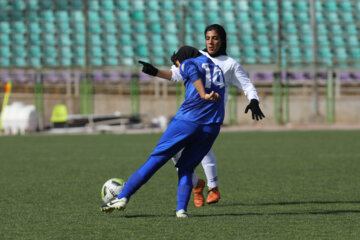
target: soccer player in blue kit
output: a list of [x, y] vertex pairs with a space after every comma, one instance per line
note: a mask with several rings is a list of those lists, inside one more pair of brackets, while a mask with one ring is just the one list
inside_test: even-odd
[[120, 210], [124, 210], [131, 196], [144, 184], [150, 179], [153, 174], [178, 152], [183, 149], [181, 156], [176, 165], [178, 169], [178, 178], [177, 203], [176, 216], [181, 218], [188, 217], [187, 208], [193, 186], [192, 181], [192, 175], [195, 168], [209, 151], [219, 133], [224, 117], [224, 101], [225, 87], [223, 71], [206, 56], [201, 54], [196, 48], [185, 46], [179, 49], [171, 58], [172, 62], [178, 66], [186, 88], [185, 100], [181, 106], [148, 159], [129, 179], [121, 192], [116, 199], [102, 205], [101, 210], [107, 212], [111, 212], [115, 209]]

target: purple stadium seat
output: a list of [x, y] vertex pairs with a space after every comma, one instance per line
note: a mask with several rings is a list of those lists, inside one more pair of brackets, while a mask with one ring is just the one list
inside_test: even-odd
[[293, 73], [289, 73], [289, 81], [295, 82], [298, 83], [304, 82], [305, 78], [306, 79], [303, 72], [291, 72]]
[[121, 82], [128, 83], [131, 81], [132, 77], [132, 76], [131, 72], [122, 72], [120, 76], [121, 76]]
[[138, 77], [139, 75], [139, 81], [144, 83], [152, 81], [151, 77], [149, 75], [142, 72], [139, 72]]
[[102, 71], [100, 70], [94, 70], [92, 73], [92, 77], [94, 82], [97, 83], [103, 83], [104, 81], [104, 76]]
[[58, 79], [57, 74], [53, 71], [48, 71], [50, 72], [46, 72], [43, 74], [43, 78], [44, 82], [53, 83], [57, 83], [58, 81]]
[[58, 74], [58, 79], [60, 82], [64, 82], [64, 83], [70, 80], [72, 83], [73, 81], [72, 75], [70, 71], [60, 71]]
[[11, 81], [11, 79], [7, 70], [8, 69], [1, 69], [0, 72], [0, 82], [5, 83]]
[[351, 81], [351, 77], [349, 72], [341, 72], [340, 75], [340, 81], [343, 82], [347, 82]]
[[120, 77], [117, 71], [110, 71], [112, 72], [108, 72], [104, 73], [104, 77], [106, 82], [115, 83], [119, 83], [120, 81]]
[[351, 79], [353, 79], [360, 82], [360, 72], [354, 72], [349, 75], [353, 78]]
[[14, 69], [11, 74], [11, 77], [12, 81], [22, 83], [27, 82], [27, 79], [26, 79], [24, 70], [20, 69]]

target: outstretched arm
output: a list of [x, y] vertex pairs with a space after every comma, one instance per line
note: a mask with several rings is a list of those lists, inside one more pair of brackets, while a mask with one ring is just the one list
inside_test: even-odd
[[194, 82], [193, 83], [194, 86], [199, 94], [201, 98], [207, 101], [210, 101], [215, 102], [221, 98], [219, 94], [213, 91], [209, 94], [205, 92], [205, 89], [201, 79], [199, 79]]
[[170, 70], [162, 70], [155, 67], [152, 64], [141, 61], [138, 61], [139, 63], [143, 65], [142, 71], [147, 74], [153, 76], [160, 77], [158, 78], [163, 78], [169, 80], [171, 80], [172, 75], [172, 71]]

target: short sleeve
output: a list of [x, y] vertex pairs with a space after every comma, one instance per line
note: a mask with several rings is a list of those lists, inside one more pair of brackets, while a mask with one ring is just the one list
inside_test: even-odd
[[192, 83], [201, 78], [200, 73], [197, 67], [193, 62], [189, 61], [186, 61], [182, 63], [180, 67], [180, 72], [184, 80], [185, 81], [191, 80], [189, 81]]

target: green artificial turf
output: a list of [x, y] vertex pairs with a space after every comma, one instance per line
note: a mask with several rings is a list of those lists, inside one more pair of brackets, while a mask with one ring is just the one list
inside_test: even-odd
[[[171, 161], [158, 171], [132, 198], [124, 212], [115, 211], [111, 214], [102, 213], [99, 208], [102, 203], [100, 195], [101, 186], [108, 178], [117, 177], [127, 179], [147, 158], [160, 138], [161, 134], [123, 135], [34, 136], [0, 137], [0, 239], [208, 239], [360, 239], [360, 131], [284, 131], [280, 132], [249, 132], [221, 133], [216, 141], [213, 149], [217, 157], [221, 199], [219, 203], [198, 208], [194, 207], [191, 198], [188, 210], [191, 219], [175, 219], [177, 174]], [[202, 168], [198, 167], [197, 172], [200, 177], [205, 177]]]

